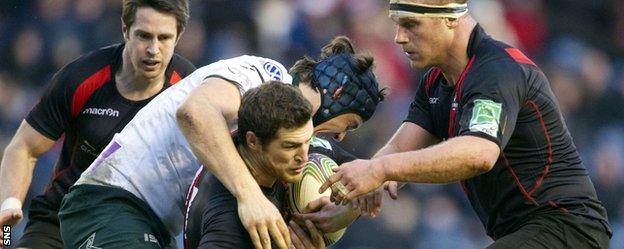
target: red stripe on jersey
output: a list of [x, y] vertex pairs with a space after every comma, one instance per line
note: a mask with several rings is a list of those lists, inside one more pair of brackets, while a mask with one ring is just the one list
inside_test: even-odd
[[195, 195], [197, 194], [196, 189], [200, 184], [204, 176], [204, 169], [202, 165], [201, 168], [197, 171], [190, 187], [188, 191], [185, 203], [185, 209], [184, 217], [183, 244], [185, 249], [190, 248], [187, 236], [188, 225], [188, 221], [190, 217], [189, 211], [191, 205], [194, 200]]
[[[429, 91], [431, 87], [435, 81], [438, 77], [441, 72], [441, 69], [437, 68], [434, 68], [429, 75], [429, 76], [426, 81], [425, 87], [425, 93], [427, 97], [427, 98], [431, 97], [429, 95]], [[428, 99], [426, 100], [429, 101]]]
[[531, 106], [534, 110], [539, 119], [542, 130], [547, 142], [548, 150], [547, 163], [544, 167], [543, 173], [537, 180], [533, 189], [529, 191], [529, 195], [533, 195], [542, 184], [544, 179], [549, 172], [550, 167], [553, 161], [553, 153], [551, 139], [548, 132], [544, 121], [543, 116], [540, 111], [539, 108], [535, 102], [531, 100], [527, 100], [524, 106]]
[[173, 71], [169, 81], [170, 86], [171, 85], [173, 85], [180, 81], [182, 79], [180, 75], [175, 71]]
[[519, 50], [515, 48], [506, 48], [505, 50], [515, 61], [520, 63], [527, 64], [535, 66], [537, 65], [531, 60], [523, 53]]
[[461, 74], [460, 77], [457, 82], [454, 96], [453, 100], [453, 104], [457, 104], [457, 106], [452, 106], [451, 108], [449, 120], [448, 133], [448, 138], [452, 138], [454, 136], [455, 128], [455, 118], [458, 107], [459, 109], [459, 105], [461, 98], [461, 88], [463, 84], [464, 79], [467, 73], [470, 69], [475, 59], [475, 58], [474, 54], [470, 59], [464, 70]]
[[514, 180], [514, 181], [522, 195], [531, 203], [536, 206], [539, 207], [539, 205], [535, 199], [527, 192], [525, 188], [522, 184], [519, 178], [514, 171], [507, 159], [504, 153], [503, 152], [502, 156], [505, 167], [508, 169]]
[[111, 79], [111, 72], [110, 65], [107, 66], [98, 71], [90, 76], [80, 84], [73, 96], [71, 106], [71, 114], [74, 118], [78, 115], [91, 95], [105, 83]]
[[[54, 167], [54, 170], [53, 175], [50, 182], [53, 183], [57, 182], [57, 178], [61, 177], [63, 175], [67, 175], [68, 171], [72, 170], [75, 156], [76, 155], [76, 151], [78, 148], [79, 143], [79, 139], [77, 137], [74, 141], [74, 145], [71, 150], [70, 166], [64, 168], [58, 167]], [[47, 195], [55, 190], [55, 184], [48, 184], [44, 192], [45, 195]]]

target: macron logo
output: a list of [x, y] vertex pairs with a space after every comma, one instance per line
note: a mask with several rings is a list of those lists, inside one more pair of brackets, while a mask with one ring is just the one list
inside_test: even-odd
[[119, 112], [118, 110], [114, 110], [111, 108], [106, 108], [108, 109], [102, 108], [86, 108], [83, 112], [83, 114], [88, 114], [97, 115], [114, 117], [118, 117], [119, 116]]

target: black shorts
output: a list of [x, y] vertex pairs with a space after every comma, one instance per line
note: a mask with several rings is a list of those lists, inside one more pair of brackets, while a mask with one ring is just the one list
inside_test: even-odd
[[510, 248], [525, 249], [556, 249], [581, 248], [585, 249], [594, 248], [609, 248], [609, 244], [610, 236], [605, 226], [601, 221], [573, 214], [557, 213], [550, 213], [537, 215], [522, 226], [516, 231], [498, 239], [487, 248], [490, 249], [505, 249]]
[[58, 222], [54, 223], [49, 221], [36, 219], [29, 219], [22, 236], [18, 241], [15, 248], [52, 249], [60, 249], [65, 248], [61, 239], [60, 235], [59, 226]]
[[69, 193], [64, 198], [59, 212], [60, 228], [61, 235], [67, 248], [80, 248], [85, 245], [93, 247], [106, 248], [161, 248], [170, 246], [174, 241], [160, 220], [147, 204], [129, 192], [120, 188], [89, 185], [78, 185], [71, 188]]
[[31, 203], [28, 210], [28, 220], [22, 236], [16, 244], [17, 247], [22, 248], [32, 248], [55, 249], [59, 249], [64, 248], [60, 234], [59, 228], [58, 211], [60, 203], [55, 203], [47, 199], [43, 196], [37, 196], [31, 200]]

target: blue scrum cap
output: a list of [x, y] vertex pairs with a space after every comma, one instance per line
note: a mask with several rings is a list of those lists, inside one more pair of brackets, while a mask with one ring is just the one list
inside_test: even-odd
[[315, 126], [339, 115], [347, 113], [355, 113], [361, 116], [365, 121], [371, 118], [375, 111], [377, 104], [383, 99], [383, 95], [379, 91], [379, 86], [371, 67], [362, 72], [357, 66], [353, 54], [345, 53], [341, 53], [329, 57], [317, 63], [313, 70], [312, 83], [321, 92], [321, 105], [319, 109], [313, 117], [313, 122]]

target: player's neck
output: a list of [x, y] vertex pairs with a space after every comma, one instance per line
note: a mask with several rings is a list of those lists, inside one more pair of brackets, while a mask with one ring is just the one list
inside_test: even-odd
[[455, 85], [469, 62], [468, 54], [467, 54], [470, 37], [476, 23], [472, 18], [468, 16], [460, 22], [457, 33], [457, 39], [454, 40], [450, 47], [451, 48], [448, 55], [445, 59], [444, 64], [439, 66], [446, 80], [449, 85]]
[[254, 178], [259, 185], [264, 187], [271, 188], [276, 181], [276, 177], [269, 175], [269, 169], [267, 163], [263, 158], [263, 157], [256, 152], [250, 151], [246, 146], [242, 145], [238, 145], [237, 149], [241, 157], [244, 161], [246, 163], [247, 167]]
[[159, 93], [164, 85], [164, 70], [158, 77], [150, 78], [146, 78], [133, 68], [128, 52], [124, 48], [123, 55], [122, 66], [115, 74], [116, 87], [119, 92], [124, 98], [135, 101], [147, 99]]

